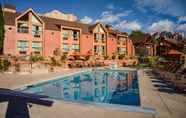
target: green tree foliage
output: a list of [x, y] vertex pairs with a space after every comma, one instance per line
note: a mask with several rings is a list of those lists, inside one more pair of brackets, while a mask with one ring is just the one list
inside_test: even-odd
[[136, 39], [143, 38], [145, 35], [145, 33], [139, 30], [135, 31], [132, 31], [130, 35], [130, 36], [132, 39]]
[[10, 65], [10, 61], [6, 59], [0, 59], [0, 72], [3, 71], [7, 71]]
[[4, 34], [4, 21], [2, 7], [0, 3], [0, 54], [2, 54], [3, 50]]

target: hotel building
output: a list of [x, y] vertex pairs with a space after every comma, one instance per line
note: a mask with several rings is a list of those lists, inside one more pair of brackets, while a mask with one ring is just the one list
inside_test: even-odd
[[5, 5], [3, 8], [3, 12], [5, 24], [5, 31], [4, 50], [4, 54], [8, 54], [13, 55], [20, 56], [24, 55], [37, 54], [47, 57], [53, 55], [55, 50], [58, 49], [62, 51], [60, 52], [71, 54], [91, 55], [104, 56], [110, 56], [114, 54], [124, 54], [130, 56], [134, 56], [134, 47], [131, 40], [128, 37], [127, 33], [121, 32], [101, 23], [91, 24], [85, 24], [81, 23], [76, 20], [71, 16], [67, 17], [64, 19], [55, 17], [39, 15], [30, 8], [24, 12], [20, 13], [16, 12], [16, 7], [9, 5]]

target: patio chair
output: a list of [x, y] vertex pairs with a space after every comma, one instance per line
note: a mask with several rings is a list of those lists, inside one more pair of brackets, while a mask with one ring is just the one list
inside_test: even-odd
[[24, 93], [16, 91], [15, 91], [8, 89], [4, 89], [0, 88], [0, 103], [3, 102], [4, 102], [8, 101], [8, 105], [6, 115], [5, 117], [8, 118], [30, 118], [29, 110], [28, 109], [28, 104], [31, 103], [45, 106], [49, 107], [52, 106], [53, 102], [51, 100], [43, 99], [48, 97], [47, 96], [31, 94], [29, 93]]

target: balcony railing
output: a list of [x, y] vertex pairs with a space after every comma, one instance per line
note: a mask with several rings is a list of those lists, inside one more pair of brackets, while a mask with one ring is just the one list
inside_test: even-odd
[[29, 32], [29, 28], [27, 27], [18, 27], [17, 31], [19, 32], [17, 33], [28, 33]]
[[36, 37], [41, 37], [41, 32], [39, 31], [32, 31], [35, 38]]

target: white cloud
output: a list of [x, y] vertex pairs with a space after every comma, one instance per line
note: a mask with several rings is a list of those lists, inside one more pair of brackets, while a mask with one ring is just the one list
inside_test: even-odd
[[166, 14], [174, 16], [181, 16], [185, 14], [185, 8], [184, 4], [186, 4], [186, 2], [183, 0], [135, 0], [135, 3], [136, 7], [143, 11], [143, 10], [146, 11], [146, 9], [150, 9], [154, 11], [159, 13]]
[[178, 23], [183, 22], [185, 22], [186, 20], [186, 16], [180, 16], [178, 19]]
[[83, 16], [85, 17], [79, 20], [83, 23], [89, 24], [93, 22], [93, 19], [87, 16]]
[[115, 25], [115, 27], [116, 29], [125, 30], [123, 29], [128, 30], [140, 30], [141, 28], [140, 22], [139, 24], [137, 21], [130, 21], [124, 20]]
[[122, 17], [130, 15], [128, 14], [132, 12], [129, 10], [127, 11], [126, 11], [119, 13], [113, 13], [113, 11], [106, 11], [102, 12], [100, 19], [97, 19], [96, 22], [111, 23], [113, 23], [119, 21]]
[[181, 24], [177, 26], [176, 30], [181, 31], [182, 31], [186, 32], [186, 24]]
[[153, 24], [149, 27], [149, 31], [152, 32], [157, 32], [168, 31], [173, 32], [174, 30], [175, 25], [174, 22], [167, 20], [160, 20], [160, 21], [152, 23]]

